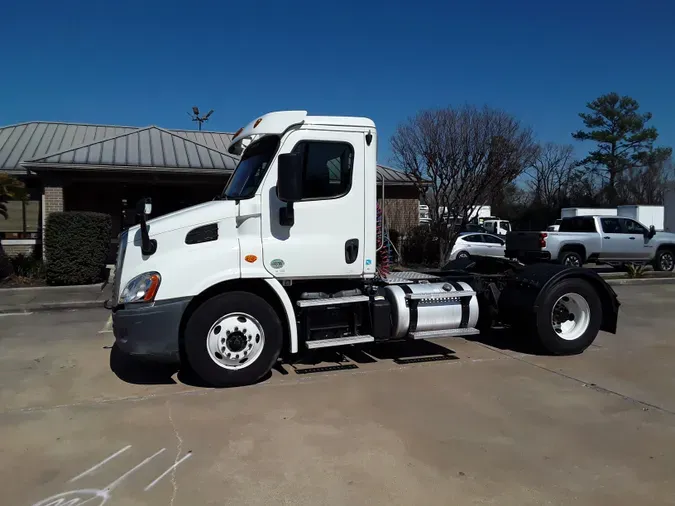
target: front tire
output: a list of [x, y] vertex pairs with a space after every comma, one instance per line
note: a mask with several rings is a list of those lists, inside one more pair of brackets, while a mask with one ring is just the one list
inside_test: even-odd
[[675, 266], [675, 254], [673, 250], [667, 249], [662, 249], [657, 252], [654, 262], [654, 266], [655, 270], [660, 271], [664, 271], [668, 272], [673, 270]]
[[593, 343], [600, 329], [602, 318], [602, 306], [600, 298], [596, 291], [587, 281], [580, 279], [566, 279], [555, 285], [545, 294], [537, 312], [535, 330], [539, 343], [549, 353], [555, 355], [568, 355], [581, 353]]
[[192, 370], [204, 381], [212, 386], [221, 387], [246, 385], [255, 383], [269, 373], [279, 356], [283, 341], [283, 329], [277, 313], [263, 298], [249, 292], [237, 291], [214, 296], [201, 304], [192, 314], [185, 328], [185, 356]]
[[469, 259], [470, 257], [469, 253], [468, 253], [464, 251], [461, 251], [456, 255], [456, 259]]

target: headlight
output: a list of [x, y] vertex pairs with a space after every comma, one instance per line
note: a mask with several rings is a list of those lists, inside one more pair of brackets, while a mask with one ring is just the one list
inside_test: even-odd
[[127, 283], [119, 298], [119, 304], [138, 302], [150, 302], [154, 300], [161, 281], [161, 276], [156, 272], [147, 272], [135, 277]]

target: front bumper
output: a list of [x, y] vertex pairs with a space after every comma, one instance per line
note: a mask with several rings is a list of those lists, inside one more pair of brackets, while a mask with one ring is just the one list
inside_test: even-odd
[[179, 362], [179, 330], [182, 317], [191, 299], [190, 297], [156, 302], [152, 305], [134, 306], [133, 304], [113, 311], [113, 329], [117, 346], [124, 352], [130, 355], [149, 359], [154, 361]]

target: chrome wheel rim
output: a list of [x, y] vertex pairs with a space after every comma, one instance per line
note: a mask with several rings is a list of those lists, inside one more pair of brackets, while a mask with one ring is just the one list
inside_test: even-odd
[[669, 271], [674, 269], [675, 260], [672, 253], [666, 252], [661, 255], [660, 264], [661, 269], [665, 271]]
[[253, 363], [260, 355], [264, 347], [264, 333], [261, 325], [255, 318], [245, 313], [230, 313], [218, 319], [210, 328], [207, 338], [207, 348], [209, 355], [214, 362], [221, 367], [231, 370], [243, 369]]
[[584, 297], [576, 293], [567, 293], [560, 297], [554, 305], [551, 314], [551, 325], [558, 336], [562, 339], [569, 341], [575, 340], [581, 337], [586, 331], [590, 324], [590, 308], [588, 303]]
[[565, 260], [564, 264], [570, 266], [579, 267], [581, 264], [580, 259], [575, 255], [570, 255], [565, 258]]

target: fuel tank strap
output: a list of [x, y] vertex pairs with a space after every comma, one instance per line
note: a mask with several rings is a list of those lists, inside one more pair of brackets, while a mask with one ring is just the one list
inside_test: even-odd
[[[410, 322], [408, 332], [415, 332], [417, 328], [418, 318], [418, 300], [409, 300], [408, 305], [409, 303], [410, 317]], [[407, 297], [413, 293], [408, 285], [402, 284], [404, 285], [399, 285], [406, 295]]]
[[[470, 312], [470, 297], [463, 297], [460, 299], [461, 307], [461, 320], [458, 328], [467, 328], [469, 320]], [[452, 281], [448, 281], [453, 287], [456, 291], [460, 292], [464, 290], [462, 286], [458, 282]]]

